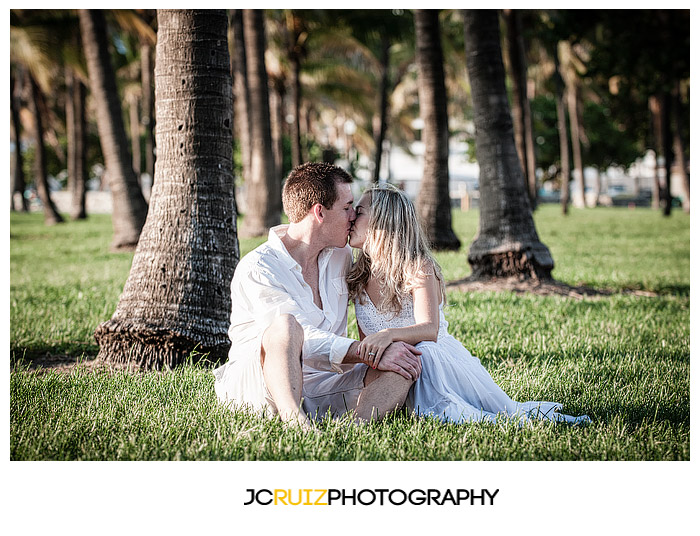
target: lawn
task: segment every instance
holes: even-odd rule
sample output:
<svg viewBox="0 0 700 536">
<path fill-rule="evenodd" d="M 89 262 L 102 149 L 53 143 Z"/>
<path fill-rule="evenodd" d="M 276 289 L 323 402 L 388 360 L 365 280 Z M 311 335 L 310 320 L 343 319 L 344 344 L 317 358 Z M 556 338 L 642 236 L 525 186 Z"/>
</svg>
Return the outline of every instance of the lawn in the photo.
<svg viewBox="0 0 700 536">
<path fill-rule="evenodd" d="M 17 460 L 689 460 L 690 456 L 690 217 L 676 210 L 669 219 L 647 209 L 606 208 L 575 210 L 564 218 L 557 207 L 544 205 L 534 213 L 540 238 L 550 249 L 557 265 L 553 274 L 561 282 L 604 289 L 612 294 L 581 299 L 502 292 L 449 292 L 446 313 L 451 332 L 484 363 L 498 383 L 516 400 L 553 400 L 563 402 L 565 413 L 590 415 L 594 424 L 584 428 L 538 423 L 524 427 L 482 424 L 452 425 L 400 415 L 362 428 L 340 421 L 319 423 L 320 435 L 305 435 L 284 429 L 279 422 L 223 409 L 216 403 L 210 366 L 186 365 L 173 370 L 132 372 L 89 366 L 97 351 L 92 334 L 97 325 L 112 315 L 129 270 L 132 254 L 109 252 L 112 225 L 108 216 L 93 215 L 86 221 L 45 227 L 40 214 L 11 214 L 10 227 L 10 459 Z M 462 251 L 437 255 L 448 281 L 469 275 L 466 254 L 478 227 L 478 212 L 454 212 L 454 228 L 462 240 Z M 71 368 L 34 367 L 36 361 L 50 362 L 47 356 L 79 362 Z M 244 254 L 262 240 L 241 241 Z M 357 334 L 351 309 L 349 333 Z"/>
</svg>

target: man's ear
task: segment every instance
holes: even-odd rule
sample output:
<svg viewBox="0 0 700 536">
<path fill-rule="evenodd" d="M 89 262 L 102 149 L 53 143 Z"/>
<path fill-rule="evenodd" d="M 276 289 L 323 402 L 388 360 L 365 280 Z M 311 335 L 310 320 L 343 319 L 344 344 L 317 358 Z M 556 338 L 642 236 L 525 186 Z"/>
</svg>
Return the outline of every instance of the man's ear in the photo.
<svg viewBox="0 0 700 536">
<path fill-rule="evenodd" d="M 312 206 L 311 211 L 312 214 L 314 218 L 318 223 L 322 223 L 324 218 L 325 214 L 324 215 L 325 208 L 321 203 L 317 203 Z"/>
</svg>

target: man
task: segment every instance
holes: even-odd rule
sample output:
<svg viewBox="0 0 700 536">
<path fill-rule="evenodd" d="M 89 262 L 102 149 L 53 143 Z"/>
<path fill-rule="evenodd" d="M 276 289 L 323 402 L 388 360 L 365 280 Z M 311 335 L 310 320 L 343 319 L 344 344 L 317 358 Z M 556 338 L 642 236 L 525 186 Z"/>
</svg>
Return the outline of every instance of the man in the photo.
<svg viewBox="0 0 700 536">
<path fill-rule="evenodd" d="M 420 373 L 420 351 L 404 343 L 394 343 L 384 353 L 375 370 L 361 362 L 357 354 L 358 341 L 346 337 L 348 293 L 344 277 L 351 262 L 351 249 L 346 243 L 355 218 L 350 175 L 340 168 L 324 163 L 306 163 L 294 169 L 287 178 L 283 191 L 283 206 L 291 224 L 271 228 L 267 241 L 239 261 L 231 284 L 232 300 L 231 326 L 229 332 L 232 343 L 228 362 L 214 371 L 216 396 L 224 403 L 279 415 L 283 421 L 308 429 L 312 426 L 306 414 L 322 416 L 329 411 L 335 416 L 351 410 L 358 420 L 380 419 L 404 403 L 408 390 Z"/>
</svg>

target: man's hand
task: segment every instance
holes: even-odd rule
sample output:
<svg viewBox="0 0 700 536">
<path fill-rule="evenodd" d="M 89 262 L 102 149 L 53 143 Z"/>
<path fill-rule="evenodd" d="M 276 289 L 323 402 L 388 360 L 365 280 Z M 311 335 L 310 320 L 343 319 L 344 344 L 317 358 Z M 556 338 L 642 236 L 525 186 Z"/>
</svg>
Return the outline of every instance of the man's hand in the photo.
<svg viewBox="0 0 700 536">
<path fill-rule="evenodd" d="M 415 381 L 421 373 L 421 363 L 420 356 L 422 352 L 413 346 L 400 341 L 389 345 L 382 355 L 376 369 L 382 371 L 392 371 L 408 379 Z"/>
</svg>

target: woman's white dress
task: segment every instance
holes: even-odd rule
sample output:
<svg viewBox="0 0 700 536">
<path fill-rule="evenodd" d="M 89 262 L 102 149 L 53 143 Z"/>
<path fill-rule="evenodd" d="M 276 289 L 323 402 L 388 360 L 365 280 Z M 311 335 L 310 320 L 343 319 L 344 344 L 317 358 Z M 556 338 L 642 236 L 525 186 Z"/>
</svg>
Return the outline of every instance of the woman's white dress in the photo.
<svg viewBox="0 0 700 536">
<path fill-rule="evenodd" d="M 591 422 L 587 415 L 575 417 L 558 413 L 563 404 L 540 401 L 515 402 L 495 383 L 478 358 L 472 356 L 468 350 L 447 331 L 448 325 L 441 305 L 439 330 L 437 342 L 423 342 L 416 345 L 421 352 L 422 373 L 408 394 L 407 405 L 419 416 L 432 416 L 447 422 L 494 421 L 504 417 L 513 418 L 523 421 L 530 419 L 539 419 L 576 424 L 586 424 Z M 380 313 L 365 292 L 363 304 L 355 301 L 355 309 L 358 325 L 366 335 L 388 328 L 399 328 L 415 325 L 411 296 L 404 300 L 400 315 Z"/>
</svg>

